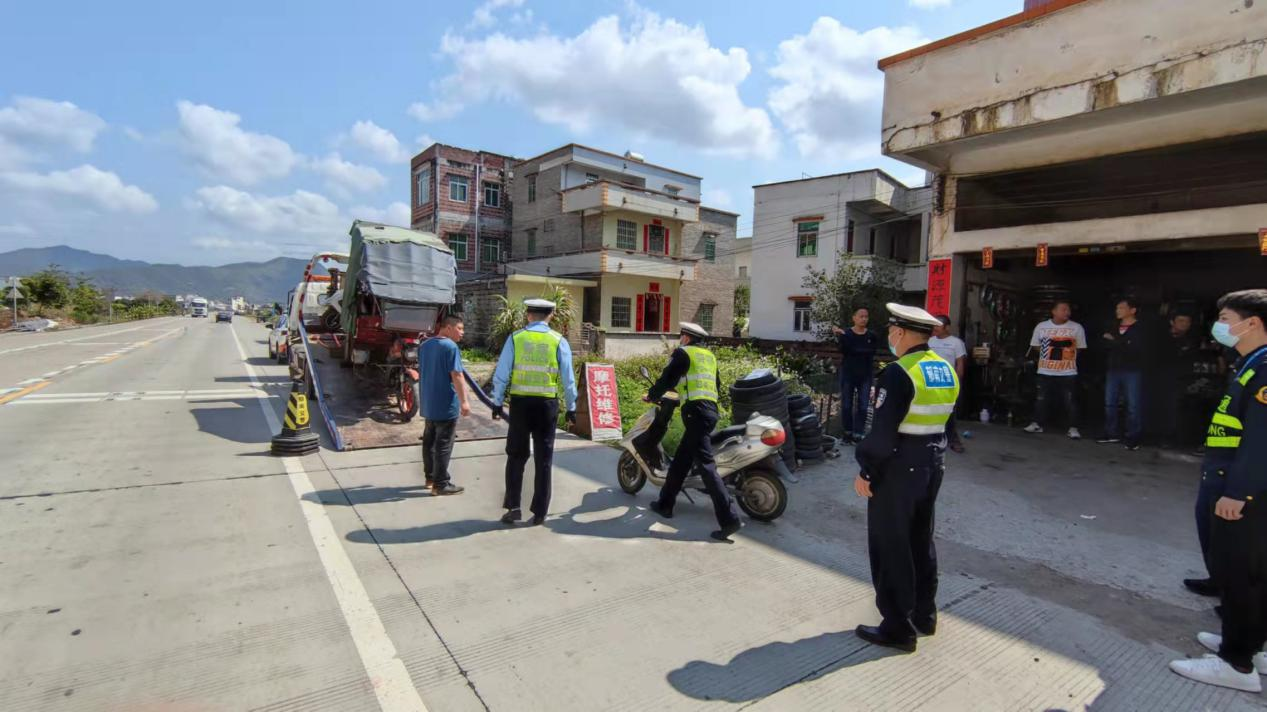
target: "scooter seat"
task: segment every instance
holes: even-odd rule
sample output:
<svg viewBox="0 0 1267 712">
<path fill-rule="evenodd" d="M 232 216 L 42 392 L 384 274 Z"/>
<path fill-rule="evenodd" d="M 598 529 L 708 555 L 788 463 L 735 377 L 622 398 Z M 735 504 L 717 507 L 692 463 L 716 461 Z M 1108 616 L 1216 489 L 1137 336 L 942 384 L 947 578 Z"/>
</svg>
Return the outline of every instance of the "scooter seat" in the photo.
<svg viewBox="0 0 1267 712">
<path fill-rule="evenodd" d="M 739 424 L 730 426 L 714 432 L 710 436 L 711 443 L 715 445 L 719 444 L 732 437 L 741 436 L 746 432 L 746 424 Z"/>
</svg>

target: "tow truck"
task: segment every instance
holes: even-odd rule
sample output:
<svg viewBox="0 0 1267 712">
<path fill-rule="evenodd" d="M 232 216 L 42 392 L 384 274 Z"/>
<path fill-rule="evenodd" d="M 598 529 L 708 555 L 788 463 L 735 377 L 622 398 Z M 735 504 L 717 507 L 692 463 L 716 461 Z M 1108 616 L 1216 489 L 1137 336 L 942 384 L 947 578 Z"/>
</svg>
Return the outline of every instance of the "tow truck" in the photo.
<svg viewBox="0 0 1267 712">
<path fill-rule="evenodd" d="M 418 417 L 417 346 L 434 336 L 439 324 L 455 302 L 456 264 L 451 250 L 434 234 L 359 220 L 352 224 L 349 252 L 319 252 L 310 259 L 293 294 L 287 338 L 291 378 L 314 398 L 336 450 L 418 445 L 426 419 Z M 505 423 L 491 418 L 491 402 L 467 373 L 468 390 L 488 408 L 474 408 L 470 416 L 458 420 L 456 440 L 498 439 L 506 435 Z"/>
</svg>

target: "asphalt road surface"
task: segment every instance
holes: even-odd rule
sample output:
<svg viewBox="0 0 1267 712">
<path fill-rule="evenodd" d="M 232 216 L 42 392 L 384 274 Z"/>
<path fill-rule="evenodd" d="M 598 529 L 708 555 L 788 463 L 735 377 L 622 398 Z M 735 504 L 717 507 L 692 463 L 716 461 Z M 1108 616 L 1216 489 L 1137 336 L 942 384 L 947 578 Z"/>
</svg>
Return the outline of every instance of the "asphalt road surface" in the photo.
<svg viewBox="0 0 1267 712">
<path fill-rule="evenodd" d="M 459 443 L 454 478 L 469 489 L 460 497 L 431 498 L 424 491 L 417 447 L 341 453 L 324 449 L 301 459 L 267 454 L 289 386 L 284 368 L 266 359 L 266 330 L 254 322 L 173 318 L 56 333 L 0 335 L 0 710 L 568 710 L 755 709 L 774 710 L 1260 709 L 1261 697 L 1193 684 L 1164 670 L 1169 658 L 1199 654 L 1190 633 L 1214 626 L 1208 602 L 1185 595 L 1174 583 L 1199 565 L 1190 533 L 1164 526 L 1191 511 L 1186 470 L 1158 465 L 1122 483 L 1125 517 L 1080 494 L 1089 465 L 1068 459 L 1069 480 L 1058 487 L 1062 458 L 1026 466 L 1015 453 L 1005 483 L 995 456 L 1034 443 L 978 434 L 943 489 L 941 625 L 913 656 L 890 655 L 853 637 L 853 625 L 874 622 L 862 508 L 847 492 L 853 472 L 846 459 L 804 470 L 785 518 L 774 525 L 749 525 L 732 546 L 706 542 L 713 521 L 704 497 L 681 502 L 671 523 L 647 513 L 651 489 L 631 498 L 615 489 L 615 450 L 560 436 L 552 512 L 544 527 L 499 525 L 503 459 L 500 442 Z M 1086 463 L 1104 461 L 1088 444 Z"/>
</svg>

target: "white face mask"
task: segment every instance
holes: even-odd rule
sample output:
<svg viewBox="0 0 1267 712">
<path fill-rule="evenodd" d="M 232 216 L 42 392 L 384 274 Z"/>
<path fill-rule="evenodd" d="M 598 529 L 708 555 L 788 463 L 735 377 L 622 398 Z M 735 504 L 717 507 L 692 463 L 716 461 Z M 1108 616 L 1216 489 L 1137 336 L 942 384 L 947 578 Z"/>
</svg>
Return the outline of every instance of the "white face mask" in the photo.
<svg viewBox="0 0 1267 712">
<path fill-rule="evenodd" d="M 1238 326 L 1248 320 L 1246 319 L 1234 324 L 1230 324 L 1225 322 L 1217 322 L 1212 325 L 1211 332 L 1212 337 L 1219 343 L 1230 348 L 1234 348 L 1241 338 L 1240 335 L 1235 335 L 1231 333 L 1232 327 Z"/>
<path fill-rule="evenodd" d="M 890 341 L 889 342 L 886 336 L 886 342 L 891 353 L 895 356 L 898 356 L 897 351 L 896 344 Z"/>
</svg>

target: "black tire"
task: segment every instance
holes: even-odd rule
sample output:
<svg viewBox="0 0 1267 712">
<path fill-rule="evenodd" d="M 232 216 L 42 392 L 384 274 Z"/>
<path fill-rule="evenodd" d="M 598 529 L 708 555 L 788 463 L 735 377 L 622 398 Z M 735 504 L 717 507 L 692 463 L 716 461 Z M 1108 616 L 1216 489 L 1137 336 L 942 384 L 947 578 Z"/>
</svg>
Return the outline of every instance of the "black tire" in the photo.
<svg viewBox="0 0 1267 712">
<path fill-rule="evenodd" d="M 401 378 L 408 382 L 402 387 L 411 389 L 412 403 L 406 404 L 402 403 L 398 405 L 398 411 L 403 422 L 410 422 L 417 414 L 419 410 L 420 398 L 420 380 L 414 379 L 407 375 L 402 375 Z"/>
<path fill-rule="evenodd" d="M 782 402 L 786 392 L 786 388 L 780 380 L 770 383 L 748 386 L 742 386 L 738 383 L 731 385 L 729 391 L 732 402 L 753 403 L 770 399 L 776 397 Z"/>
<path fill-rule="evenodd" d="M 772 472 L 758 469 L 750 469 L 744 472 L 743 478 L 737 489 L 737 500 L 740 507 L 749 517 L 757 521 L 770 522 L 782 515 L 787 505 L 787 491 L 780 478 Z"/>
<path fill-rule="evenodd" d="M 742 389 L 747 389 L 778 382 L 778 377 L 772 372 L 752 378 L 738 380 L 733 384 Z"/>
<path fill-rule="evenodd" d="M 820 422 L 816 413 L 811 412 L 803 414 L 790 413 L 790 417 L 795 427 L 820 427 Z"/>
<path fill-rule="evenodd" d="M 288 363 L 289 358 L 288 360 L 289 348 L 285 355 L 279 350 L 274 351 L 272 356 L 276 363 L 280 364 L 284 364 Z"/>
<path fill-rule="evenodd" d="M 793 394 L 787 396 L 787 400 L 789 412 L 795 413 L 800 412 L 806 412 L 812 410 L 812 400 L 809 395 L 801 394 Z"/>
<path fill-rule="evenodd" d="M 618 483 L 622 490 L 631 495 L 637 494 L 646 484 L 646 476 L 642 469 L 632 455 L 626 450 L 621 453 L 618 463 Z"/>
</svg>

